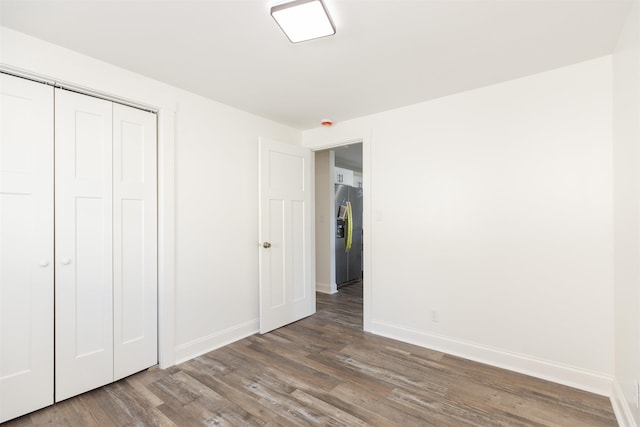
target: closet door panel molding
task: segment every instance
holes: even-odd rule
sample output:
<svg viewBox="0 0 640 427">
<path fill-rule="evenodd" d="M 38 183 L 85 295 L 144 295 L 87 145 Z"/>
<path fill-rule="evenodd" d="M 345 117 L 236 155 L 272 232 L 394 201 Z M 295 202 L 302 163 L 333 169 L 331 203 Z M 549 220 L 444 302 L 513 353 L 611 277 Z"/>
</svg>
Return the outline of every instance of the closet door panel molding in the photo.
<svg viewBox="0 0 640 427">
<path fill-rule="evenodd" d="M 56 261 L 56 402 L 81 393 L 113 381 L 112 221 L 112 102 L 56 89 L 55 165 Z"/>
<path fill-rule="evenodd" d="M 53 403 L 53 291 L 53 244 L 53 87 L 0 73 L 0 423 Z"/>
<path fill-rule="evenodd" d="M 158 300 L 157 117 L 153 113 L 0 73 L 0 423 L 96 388 L 157 364 L 158 358 Z"/>
<path fill-rule="evenodd" d="M 114 157 L 114 185 L 113 189 L 114 211 L 114 248 L 114 379 L 116 380 L 157 364 L 157 199 L 156 118 L 154 114 L 114 103 L 113 109 L 114 129 L 113 141 Z"/>
</svg>

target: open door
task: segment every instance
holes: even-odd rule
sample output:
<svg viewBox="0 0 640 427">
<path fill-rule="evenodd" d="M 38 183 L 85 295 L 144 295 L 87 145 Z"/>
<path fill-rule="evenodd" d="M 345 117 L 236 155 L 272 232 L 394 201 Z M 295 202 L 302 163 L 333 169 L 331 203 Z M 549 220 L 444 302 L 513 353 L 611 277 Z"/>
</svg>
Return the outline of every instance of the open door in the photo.
<svg viewBox="0 0 640 427">
<path fill-rule="evenodd" d="M 259 258 L 260 280 L 260 332 L 265 333 L 315 313 L 314 259 L 312 233 L 312 208 L 313 168 L 311 151 L 301 147 L 264 138 L 259 139 L 259 218 L 260 254 Z"/>
</svg>

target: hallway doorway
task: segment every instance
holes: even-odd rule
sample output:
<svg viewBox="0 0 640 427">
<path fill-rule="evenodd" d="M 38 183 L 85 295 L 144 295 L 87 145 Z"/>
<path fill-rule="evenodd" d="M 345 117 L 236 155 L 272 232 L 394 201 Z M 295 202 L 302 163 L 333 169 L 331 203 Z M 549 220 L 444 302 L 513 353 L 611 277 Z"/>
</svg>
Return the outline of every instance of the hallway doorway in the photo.
<svg viewBox="0 0 640 427">
<path fill-rule="evenodd" d="M 316 252 L 316 291 L 328 294 L 333 294 L 339 291 L 343 286 L 358 283 L 362 286 L 364 264 L 363 259 L 364 240 L 363 229 L 363 162 L 362 143 L 353 143 L 315 152 Z"/>
</svg>

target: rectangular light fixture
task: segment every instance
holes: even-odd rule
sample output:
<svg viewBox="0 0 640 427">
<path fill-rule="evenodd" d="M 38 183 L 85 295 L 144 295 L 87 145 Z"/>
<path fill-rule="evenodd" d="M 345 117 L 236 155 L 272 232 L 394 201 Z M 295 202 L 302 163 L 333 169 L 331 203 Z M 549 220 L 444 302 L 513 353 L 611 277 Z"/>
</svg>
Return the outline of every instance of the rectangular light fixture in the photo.
<svg viewBox="0 0 640 427">
<path fill-rule="evenodd" d="M 335 34 L 335 27 L 322 0 L 296 0 L 271 7 L 271 15 L 292 43 L 296 43 Z"/>
</svg>

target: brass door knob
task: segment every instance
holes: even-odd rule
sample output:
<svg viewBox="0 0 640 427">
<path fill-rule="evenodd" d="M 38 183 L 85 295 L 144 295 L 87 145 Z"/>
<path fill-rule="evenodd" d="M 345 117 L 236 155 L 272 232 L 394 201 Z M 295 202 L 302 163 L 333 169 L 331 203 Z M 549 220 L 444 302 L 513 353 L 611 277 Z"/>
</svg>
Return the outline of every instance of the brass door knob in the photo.
<svg viewBox="0 0 640 427">
<path fill-rule="evenodd" d="M 272 245 L 268 242 L 265 242 L 262 244 L 263 248 L 270 248 L 271 246 Z"/>
</svg>

